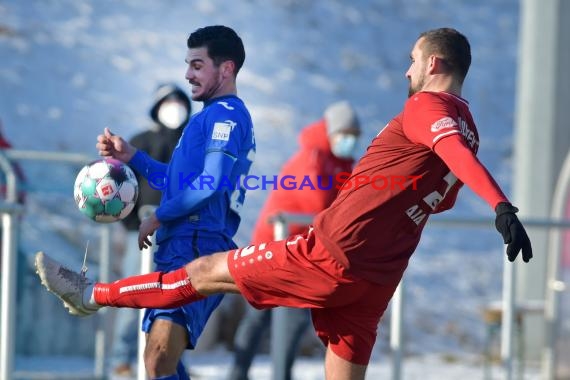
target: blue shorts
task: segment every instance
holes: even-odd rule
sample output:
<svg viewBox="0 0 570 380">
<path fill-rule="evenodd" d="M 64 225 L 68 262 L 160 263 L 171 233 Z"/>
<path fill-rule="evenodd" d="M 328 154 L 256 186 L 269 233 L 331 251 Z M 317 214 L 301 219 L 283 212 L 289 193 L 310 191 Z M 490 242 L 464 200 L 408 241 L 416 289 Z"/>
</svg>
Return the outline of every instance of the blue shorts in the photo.
<svg viewBox="0 0 570 380">
<path fill-rule="evenodd" d="M 172 238 L 160 244 L 154 255 L 154 260 L 157 271 L 170 271 L 181 267 L 198 257 L 218 252 L 222 252 L 238 248 L 234 242 L 227 238 L 200 237 L 198 232 L 192 237 Z M 187 328 L 189 343 L 188 348 L 193 349 L 196 345 L 199 338 L 211 314 L 220 303 L 223 298 L 223 294 L 210 296 L 200 301 L 188 304 L 182 307 L 171 309 L 146 309 L 142 325 L 142 330 L 148 333 L 155 319 L 169 320 Z"/>
</svg>

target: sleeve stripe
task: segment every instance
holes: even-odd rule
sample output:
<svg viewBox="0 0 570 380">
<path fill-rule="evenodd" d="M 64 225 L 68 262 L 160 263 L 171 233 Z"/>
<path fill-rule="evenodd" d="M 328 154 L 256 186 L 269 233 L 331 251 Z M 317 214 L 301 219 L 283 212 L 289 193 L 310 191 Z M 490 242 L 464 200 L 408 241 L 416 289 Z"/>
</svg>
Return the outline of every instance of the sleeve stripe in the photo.
<svg viewBox="0 0 570 380">
<path fill-rule="evenodd" d="M 442 138 L 447 136 L 455 134 L 459 134 L 461 132 L 457 130 L 453 130 L 445 133 L 440 134 L 433 138 L 432 143 L 434 144 Z"/>
<path fill-rule="evenodd" d="M 226 156 L 232 158 L 235 162 L 237 159 L 237 157 L 236 157 L 232 154 L 220 148 L 210 148 L 206 150 L 206 153 L 220 152 L 224 154 Z"/>
</svg>

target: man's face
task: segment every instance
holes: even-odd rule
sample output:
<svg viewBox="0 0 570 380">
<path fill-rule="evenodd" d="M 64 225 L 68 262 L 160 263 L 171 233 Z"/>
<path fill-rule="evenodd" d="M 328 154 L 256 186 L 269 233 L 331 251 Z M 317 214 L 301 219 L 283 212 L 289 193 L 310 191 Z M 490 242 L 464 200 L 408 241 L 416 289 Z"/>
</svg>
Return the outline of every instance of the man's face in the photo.
<svg viewBox="0 0 570 380">
<path fill-rule="evenodd" d="M 405 74 L 409 81 L 409 89 L 408 96 L 410 97 L 416 93 L 422 90 L 425 84 L 426 76 L 426 64 L 427 60 L 423 57 L 423 53 L 420 47 L 422 40 L 423 39 L 419 39 L 414 46 L 410 55 L 411 62 L 410 66 L 408 70 Z"/>
<path fill-rule="evenodd" d="M 194 101 L 206 101 L 216 96 L 222 85 L 223 77 L 220 69 L 224 63 L 218 67 L 215 66 L 213 60 L 208 56 L 207 47 L 202 47 L 198 48 L 192 48 L 188 49 L 187 55 L 185 60 L 188 66 L 185 77 L 192 86 L 191 91 L 191 96 Z"/>
</svg>

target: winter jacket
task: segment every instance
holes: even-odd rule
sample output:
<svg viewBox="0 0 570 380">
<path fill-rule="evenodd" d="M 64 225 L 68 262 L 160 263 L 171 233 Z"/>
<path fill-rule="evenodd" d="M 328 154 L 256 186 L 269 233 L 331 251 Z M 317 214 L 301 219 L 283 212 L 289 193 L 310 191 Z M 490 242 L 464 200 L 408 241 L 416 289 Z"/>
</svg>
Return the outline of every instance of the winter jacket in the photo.
<svg viewBox="0 0 570 380">
<path fill-rule="evenodd" d="M 184 126 L 176 129 L 170 129 L 160 124 L 156 123 L 153 128 L 134 136 L 130 141 L 131 145 L 149 154 L 152 158 L 165 163 L 169 162 L 173 151 L 183 132 Z M 161 197 L 161 192 L 151 187 L 146 179 L 140 175 L 136 174 L 139 185 L 139 196 L 132 212 L 122 221 L 125 227 L 129 230 L 138 230 L 140 223 L 138 216 L 138 212 L 141 206 L 146 205 L 159 205 Z"/>
<path fill-rule="evenodd" d="M 273 216 L 281 212 L 316 214 L 331 204 L 338 191 L 337 186 L 341 184 L 335 176 L 341 172 L 350 172 L 354 163 L 352 159 L 339 159 L 332 154 L 326 130 L 325 120 L 322 119 L 302 129 L 299 138 L 300 148 L 283 166 L 278 176 L 277 187 L 271 191 L 261 211 L 252 235 L 252 244 L 274 241 L 273 226 L 268 220 Z M 296 183 L 296 189 L 287 189 L 282 186 L 281 181 L 286 176 L 293 176 Z M 301 233 L 306 229 L 306 225 L 289 224 L 287 229 L 290 235 Z M 315 189 L 305 185 L 300 191 L 299 186 L 306 176 Z M 284 183 L 288 188 L 293 187 L 289 180 Z"/>
</svg>

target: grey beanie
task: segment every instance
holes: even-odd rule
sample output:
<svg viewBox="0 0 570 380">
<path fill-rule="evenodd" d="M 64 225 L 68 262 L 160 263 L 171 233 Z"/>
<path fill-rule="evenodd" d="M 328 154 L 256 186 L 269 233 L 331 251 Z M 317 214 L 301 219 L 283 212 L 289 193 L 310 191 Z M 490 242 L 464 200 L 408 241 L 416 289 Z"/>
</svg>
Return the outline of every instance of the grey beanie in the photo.
<svg viewBox="0 0 570 380">
<path fill-rule="evenodd" d="M 339 101 L 332 104 L 327 107 L 324 112 L 324 117 L 326 124 L 328 136 L 334 133 L 342 131 L 350 130 L 354 132 L 360 132 L 360 124 L 358 118 L 354 109 L 348 101 L 342 100 L 344 101 Z"/>
</svg>

